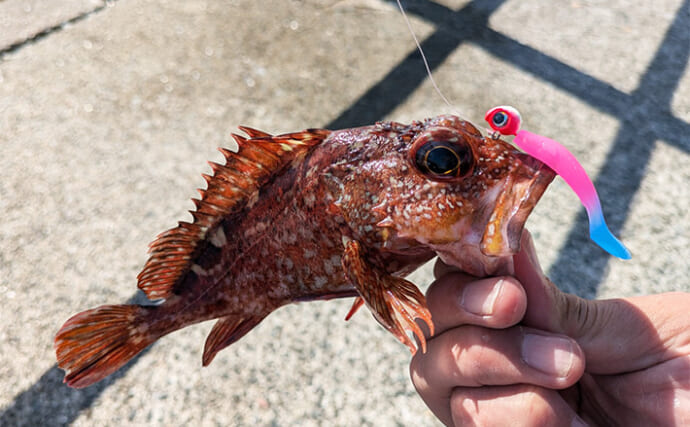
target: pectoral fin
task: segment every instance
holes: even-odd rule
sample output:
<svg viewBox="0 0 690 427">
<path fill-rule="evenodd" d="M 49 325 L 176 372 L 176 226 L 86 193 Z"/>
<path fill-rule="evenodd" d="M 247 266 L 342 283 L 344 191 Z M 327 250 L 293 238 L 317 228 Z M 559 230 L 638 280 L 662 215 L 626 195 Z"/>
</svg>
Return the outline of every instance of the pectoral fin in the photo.
<svg viewBox="0 0 690 427">
<path fill-rule="evenodd" d="M 350 282 L 354 285 L 374 316 L 380 324 L 394 335 L 404 344 L 408 346 L 413 354 L 417 352 L 417 348 L 406 332 L 411 331 L 418 339 L 423 352 L 426 352 L 426 341 L 423 333 L 415 321 L 415 318 L 421 318 L 428 326 L 432 335 L 434 330 L 430 312 L 427 307 L 425 297 L 414 284 L 402 278 L 396 277 L 387 273 L 368 258 L 358 241 L 350 240 L 345 243 L 345 250 L 342 259 L 343 268 Z M 356 301 L 353 310 L 357 306 Z"/>
</svg>

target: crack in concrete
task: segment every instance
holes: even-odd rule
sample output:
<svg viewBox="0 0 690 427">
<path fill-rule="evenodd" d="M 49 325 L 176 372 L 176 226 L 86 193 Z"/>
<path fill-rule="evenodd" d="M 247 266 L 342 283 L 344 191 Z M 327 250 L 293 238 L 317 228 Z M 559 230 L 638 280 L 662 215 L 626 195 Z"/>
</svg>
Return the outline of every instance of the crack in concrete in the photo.
<svg viewBox="0 0 690 427">
<path fill-rule="evenodd" d="M 112 6 L 117 0 L 107 0 L 101 4 L 101 5 L 52 26 L 46 28 L 38 32 L 23 39 L 13 43 L 4 48 L 0 49 L 0 63 L 4 60 L 6 56 L 23 48 L 34 44 L 48 37 L 53 34 L 61 32 L 68 27 L 84 20 L 95 14 L 100 12 L 105 9 Z"/>
</svg>

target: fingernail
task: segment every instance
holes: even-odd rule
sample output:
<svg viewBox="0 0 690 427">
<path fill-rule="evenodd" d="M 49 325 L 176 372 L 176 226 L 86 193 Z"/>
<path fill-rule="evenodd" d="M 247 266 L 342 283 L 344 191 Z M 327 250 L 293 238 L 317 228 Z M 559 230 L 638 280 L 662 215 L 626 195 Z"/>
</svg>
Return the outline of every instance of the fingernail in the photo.
<svg viewBox="0 0 690 427">
<path fill-rule="evenodd" d="M 567 377 L 573 365 L 574 355 L 572 342 L 568 339 L 557 337 L 532 334 L 525 334 L 522 345 L 522 357 L 525 362 L 532 367 L 547 374 L 563 378 Z"/>
<path fill-rule="evenodd" d="M 464 288 L 460 302 L 460 305 L 467 311 L 476 315 L 483 316 L 487 316 L 493 314 L 496 301 L 497 301 L 503 287 L 503 279 L 497 281 L 487 295 L 486 288 L 482 282 L 473 282 Z"/>
</svg>

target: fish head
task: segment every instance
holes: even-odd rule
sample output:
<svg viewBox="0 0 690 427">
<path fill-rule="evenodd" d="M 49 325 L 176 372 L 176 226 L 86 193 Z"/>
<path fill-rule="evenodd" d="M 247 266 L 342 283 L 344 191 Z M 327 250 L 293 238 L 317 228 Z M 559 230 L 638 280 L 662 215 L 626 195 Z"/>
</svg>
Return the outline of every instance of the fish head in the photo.
<svg viewBox="0 0 690 427">
<path fill-rule="evenodd" d="M 528 216 L 555 175 L 549 167 L 497 137 L 485 137 L 471 123 L 450 115 L 444 115 L 413 124 L 398 132 L 388 148 L 388 154 L 379 158 L 372 156 L 367 169 L 377 170 L 378 187 L 368 183 L 365 188 L 378 188 L 373 210 L 377 219 L 376 225 L 384 250 L 390 253 L 413 251 L 421 246 L 432 250 L 444 261 L 476 276 L 509 273 L 510 257 L 518 251 L 521 234 Z"/>
</svg>

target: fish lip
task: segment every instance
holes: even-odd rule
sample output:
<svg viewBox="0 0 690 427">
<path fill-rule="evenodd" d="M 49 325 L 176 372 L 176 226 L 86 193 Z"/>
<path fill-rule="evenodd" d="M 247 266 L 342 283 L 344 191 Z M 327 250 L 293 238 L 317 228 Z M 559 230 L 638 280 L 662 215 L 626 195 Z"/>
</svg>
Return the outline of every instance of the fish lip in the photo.
<svg viewBox="0 0 690 427">
<path fill-rule="evenodd" d="M 509 177 L 504 184 L 503 190 L 491 216 L 485 227 L 480 244 L 481 253 L 490 257 L 500 257 L 511 256 L 519 251 L 522 232 L 527 219 L 545 191 L 557 174 L 543 162 L 521 152 L 518 156 L 521 165 L 516 169 L 516 177 Z"/>
</svg>

